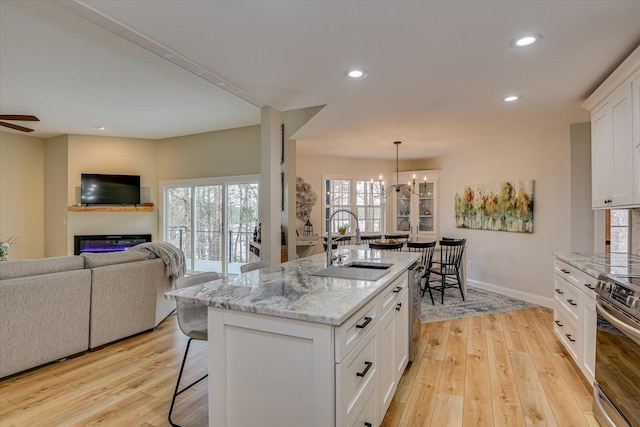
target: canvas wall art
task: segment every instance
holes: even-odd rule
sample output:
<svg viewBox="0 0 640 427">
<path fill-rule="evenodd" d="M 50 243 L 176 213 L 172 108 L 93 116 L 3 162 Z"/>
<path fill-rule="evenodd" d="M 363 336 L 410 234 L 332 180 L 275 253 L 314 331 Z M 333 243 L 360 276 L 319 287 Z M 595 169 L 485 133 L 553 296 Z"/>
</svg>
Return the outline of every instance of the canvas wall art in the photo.
<svg viewBox="0 0 640 427">
<path fill-rule="evenodd" d="M 455 196 L 455 216 L 457 228 L 462 228 L 529 233 L 533 233 L 534 219 L 534 180 L 524 180 L 522 181 L 508 181 L 500 183 L 470 185 L 459 188 Z"/>
</svg>

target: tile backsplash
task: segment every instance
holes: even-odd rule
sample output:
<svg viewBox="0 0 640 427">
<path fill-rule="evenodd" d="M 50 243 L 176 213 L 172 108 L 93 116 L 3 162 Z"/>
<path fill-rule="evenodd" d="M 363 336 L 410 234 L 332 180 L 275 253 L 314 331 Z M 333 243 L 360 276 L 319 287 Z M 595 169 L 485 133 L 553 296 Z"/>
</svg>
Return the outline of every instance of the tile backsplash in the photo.
<svg viewBox="0 0 640 427">
<path fill-rule="evenodd" d="M 631 252 L 633 255 L 640 256 L 640 208 L 630 210 L 631 242 Z"/>
</svg>

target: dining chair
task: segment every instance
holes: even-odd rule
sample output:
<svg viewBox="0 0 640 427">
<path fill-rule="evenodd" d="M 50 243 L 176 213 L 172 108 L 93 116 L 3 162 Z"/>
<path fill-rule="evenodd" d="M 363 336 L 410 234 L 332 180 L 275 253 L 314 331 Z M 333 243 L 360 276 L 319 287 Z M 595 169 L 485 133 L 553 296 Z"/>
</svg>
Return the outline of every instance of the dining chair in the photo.
<svg viewBox="0 0 640 427">
<path fill-rule="evenodd" d="M 337 249 L 338 245 L 343 246 L 352 244 L 351 243 L 351 236 L 341 236 L 343 237 L 334 238 L 333 240 L 332 249 Z M 323 243 L 324 249 L 325 252 L 327 249 L 327 237 L 323 237 L 324 241 Z"/>
<path fill-rule="evenodd" d="M 171 426 L 181 427 L 172 421 L 172 413 L 177 396 L 187 390 L 207 377 L 208 373 L 196 380 L 179 391 L 181 381 L 191 342 L 194 340 L 207 341 L 208 337 L 207 316 L 207 305 L 178 301 L 176 303 L 176 315 L 179 327 L 183 334 L 189 337 L 185 351 L 176 385 L 172 398 L 168 416 L 168 420 Z M 208 272 L 179 278 L 176 282 L 176 289 L 181 289 L 216 280 L 220 278 L 218 274 L 214 272 Z"/>
<path fill-rule="evenodd" d="M 425 280 L 424 288 L 421 285 L 422 294 L 422 298 L 428 290 L 433 305 L 435 305 L 431 288 L 429 284 L 430 272 L 431 266 L 432 268 L 433 255 L 435 251 L 436 241 L 426 242 L 421 243 L 417 242 L 408 242 L 407 247 L 409 252 L 421 252 L 421 257 L 420 264 L 426 268 L 420 280 L 420 284 L 424 278 Z"/>
<path fill-rule="evenodd" d="M 363 235 L 362 237 L 361 235 L 361 240 L 363 243 L 366 242 L 372 241 L 381 240 L 382 236 L 380 235 Z"/>
<path fill-rule="evenodd" d="M 404 245 L 403 241 L 398 243 L 389 244 L 373 243 L 369 243 L 369 249 L 381 250 L 396 251 L 400 251 Z"/>
<path fill-rule="evenodd" d="M 252 271 L 263 268 L 268 267 L 271 265 L 269 261 L 256 261 L 258 262 L 254 262 L 246 264 L 240 266 L 240 269 L 241 273 Z"/>
<path fill-rule="evenodd" d="M 440 256 L 439 260 L 433 260 L 430 273 L 441 277 L 439 290 L 437 286 L 430 286 L 430 289 L 441 291 L 441 302 L 444 303 L 444 294 L 445 288 L 458 286 L 464 302 L 465 298 L 462 289 L 462 283 L 460 273 L 460 266 L 464 249 L 466 243 L 466 239 L 458 240 L 439 240 L 440 250 Z"/>
<path fill-rule="evenodd" d="M 409 234 L 385 234 L 385 239 L 390 240 L 394 239 L 397 240 L 401 240 L 407 242 L 409 239 Z"/>
</svg>

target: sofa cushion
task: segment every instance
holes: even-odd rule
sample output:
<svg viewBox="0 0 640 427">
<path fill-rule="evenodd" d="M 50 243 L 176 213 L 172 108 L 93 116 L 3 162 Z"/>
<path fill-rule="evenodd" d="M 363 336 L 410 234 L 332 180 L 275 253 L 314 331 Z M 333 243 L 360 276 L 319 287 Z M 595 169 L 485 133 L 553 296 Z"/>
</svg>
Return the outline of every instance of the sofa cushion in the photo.
<svg viewBox="0 0 640 427">
<path fill-rule="evenodd" d="M 97 253 L 82 253 L 81 256 L 84 260 L 84 268 L 93 268 L 117 264 L 142 261 L 149 259 L 149 254 L 137 251 L 117 251 L 119 252 Z"/>
<path fill-rule="evenodd" d="M 54 257 L 30 260 L 21 260 L 5 262 L 0 262 L 0 280 L 10 279 L 29 276 L 46 274 L 66 271 L 84 269 L 84 261 L 81 257 L 73 256 L 63 256 L 61 257 Z"/>
</svg>

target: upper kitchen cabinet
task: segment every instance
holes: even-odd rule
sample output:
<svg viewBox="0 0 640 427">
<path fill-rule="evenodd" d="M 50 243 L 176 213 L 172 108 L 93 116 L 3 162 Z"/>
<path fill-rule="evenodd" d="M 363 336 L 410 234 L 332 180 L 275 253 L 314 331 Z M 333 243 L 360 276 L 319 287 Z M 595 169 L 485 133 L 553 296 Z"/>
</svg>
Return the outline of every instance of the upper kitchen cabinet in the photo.
<svg viewBox="0 0 640 427">
<path fill-rule="evenodd" d="M 591 111 L 592 141 L 592 205 L 593 209 L 606 208 L 629 207 L 640 205 L 640 142 L 638 137 L 640 124 L 640 105 L 638 100 L 640 80 L 640 46 L 626 59 L 584 103 L 582 107 Z"/>
<path fill-rule="evenodd" d="M 428 241 L 436 239 L 438 234 L 438 223 L 437 196 L 439 171 L 411 171 L 399 173 L 399 183 L 408 183 L 410 188 L 414 188 L 416 194 L 407 195 L 402 192 L 396 192 L 387 198 L 387 203 L 391 203 L 390 214 L 387 229 L 387 234 L 409 234 L 412 241 Z M 412 185 L 415 179 L 416 185 Z"/>
</svg>

